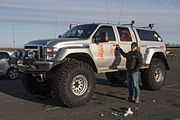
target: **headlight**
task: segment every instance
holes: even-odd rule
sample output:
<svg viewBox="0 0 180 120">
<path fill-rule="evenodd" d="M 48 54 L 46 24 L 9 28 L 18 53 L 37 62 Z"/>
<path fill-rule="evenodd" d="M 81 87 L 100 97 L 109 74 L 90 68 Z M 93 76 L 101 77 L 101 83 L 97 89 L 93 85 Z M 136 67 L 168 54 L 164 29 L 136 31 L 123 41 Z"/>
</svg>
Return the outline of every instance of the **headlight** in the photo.
<svg viewBox="0 0 180 120">
<path fill-rule="evenodd" d="M 26 50 L 23 50 L 22 53 L 22 57 L 25 58 L 29 55 L 28 54 Z"/>
<path fill-rule="evenodd" d="M 58 48 L 50 47 L 52 48 L 47 48 L 47 59 L 49 60 L 53 60 L 55 58 L 57 51 L 58 53 Z"/>
<path fill-rule="evenodd" d="M 18 50 L 17 55 L 18 58 L 22 57 L 22 50 Z"/>
<path fill-rule="evenodd" d="M 20 50 L 16 50 L 13 55 L 13 57 L 20 58 L 22 55 L 22 51 Z"/>
</svg>

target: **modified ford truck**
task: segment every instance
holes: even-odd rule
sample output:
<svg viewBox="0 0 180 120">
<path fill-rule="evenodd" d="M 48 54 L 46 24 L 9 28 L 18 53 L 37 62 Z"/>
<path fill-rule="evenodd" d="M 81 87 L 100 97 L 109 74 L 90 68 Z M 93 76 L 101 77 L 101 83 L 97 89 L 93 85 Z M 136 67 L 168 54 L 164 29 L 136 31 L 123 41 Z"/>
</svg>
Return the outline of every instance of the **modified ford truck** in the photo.
<svg viewBox="0 0 180 120">
<path fill-rule="evenodd" d="M 12 60 L 12 65 L 19 68 L 23 73 L 22 79 L 22 83 L 24 87 L 30 94 L 35 95 L 45 96 L 50 94 L 55 97 L 56 100 L 61 103 L 68 107 L 78 107 L 87 104 L 92 98 L 94 94 L 96 81 L 95 73 L 105 73 L 107 77 L 107 80 L 113 84 L 122 84 L 126 79 L 126 59 L 115 49 L 117 44 L 126 52 L 131 51 L 131 42 L 137 42 L 143 57 L 143 65 L 140 71 L 141 73 L 141 81 L 144 88 L 151 90 L 157 90 L 161 89 L 165 81 L 166 72 L 169 68 L 166 58 L 165 50 L 166 51 L 165 45 L 162 39 L 158 33 L 152 28 L 153 25 L 151 24 L 147 27 L 134 27 L 133 24 L 120 25 L 108 24 L 85 24 L 76 26 L 66 32 L 58 38 L 54 39 L 46 39 L 31 41 L 24 45 L 24 49 L 20 51 L 17 51 L 16 58 Z"/>
</svg>

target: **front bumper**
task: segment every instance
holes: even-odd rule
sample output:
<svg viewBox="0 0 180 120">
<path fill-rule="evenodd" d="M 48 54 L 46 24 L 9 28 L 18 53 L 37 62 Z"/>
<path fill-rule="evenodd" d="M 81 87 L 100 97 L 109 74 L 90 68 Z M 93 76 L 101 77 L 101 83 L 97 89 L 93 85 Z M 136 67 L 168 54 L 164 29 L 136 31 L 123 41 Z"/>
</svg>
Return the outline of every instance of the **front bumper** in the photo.
<svg viewBox="0 0 180 120">
<path fill-rule="evenodd" d="M 53 67 L 53 63 L 55 62 L 51 61 L 45 61 L 41 60 L 43 61 L 38 61 L 30 59 L 15 59 L 10 61 L 11 66 L 13 66 L 20 69 L 20 71 L 27 73 L 35 73 L 39 74 L 48 72 Z"/>
</svg>

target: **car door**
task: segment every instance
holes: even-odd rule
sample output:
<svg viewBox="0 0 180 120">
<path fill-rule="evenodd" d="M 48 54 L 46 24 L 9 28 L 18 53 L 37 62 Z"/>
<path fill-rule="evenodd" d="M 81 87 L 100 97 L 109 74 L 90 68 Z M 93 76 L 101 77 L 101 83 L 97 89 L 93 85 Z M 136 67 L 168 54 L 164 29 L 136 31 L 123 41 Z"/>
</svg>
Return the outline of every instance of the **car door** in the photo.
<svg viewBox="0 0 180 120">
<path fill-rule="evenodd" d="M 105 67 L 109 69 L 109 67 L 114 66 L 113 64 L 115 57 L 114 48 L 115 50 L 115 45 L 112 43 L 116 43 L 116 40 L 114 32 L 114 28 L 111 26 L 100 26 L 93 36 L 92 41 L 93 41 L 91 45 L 90 43 L 90 49 L 92 53 L 95 63 L 98 68 L 102 68 Z M 99 37 L 101 33 L 104 33 L 102 32 L 106 32 L 108 37 L 108 41 L 102 41 L 100 37 Z"/>
<path fill-rule="evenodd" d="M 0 52 L 0 73 L 2 74 L 6 74 L 7 71 L 9 67 L 8 60 L 9 60 L 9 56 L 8 53 L 4 52 Z"/>
<path fill-rule="evenodd" d="M 136 42 L 136 40 L 133 32 L 132 29 L 131 29 L 128 27 L 117 27 L 117 30 L 119 34 L 119 45 L 121 49 L 122 47 L 122 50 L 126 53 L 130 51 L 131 50 L 131 46 L 132 42 Z M 126 58 L 121 55 L 120 61 L 120 65 L 117 67 L 125 67 L 126 65 Z"/>
</svg>

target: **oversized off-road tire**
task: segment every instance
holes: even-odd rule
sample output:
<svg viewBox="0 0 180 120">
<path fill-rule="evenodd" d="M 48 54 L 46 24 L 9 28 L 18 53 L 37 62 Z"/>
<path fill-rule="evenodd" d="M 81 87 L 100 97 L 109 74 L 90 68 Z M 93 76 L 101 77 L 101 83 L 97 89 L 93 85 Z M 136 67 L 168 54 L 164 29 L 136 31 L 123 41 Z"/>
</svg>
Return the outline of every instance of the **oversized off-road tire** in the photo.
<svg viewBox="0 0 180 120">
<path fill-rule="evenodd" d="M 18 69 L 13 67 L 10 67 L 7 72 L 7 75 L 9 79 L 14 80 L 18 78 L 19 77 L 19 73 L 20 73 Z"/>
<path fill-rule="evenodd" d="M 112 72 L 106 73 L 107 80 L 111 83 L 114 84 L 123 84 L 125 82 L 126 78 L 126 71 L 120 71 L 116 72 Z"/>
<path fill-rule="evenodd" d="M 144 89 L 157 90 L 161 89 L 164 84 L 165 80 L 166 73 L 166 69 L 164 63 L 161 59 L 155 58 L 154 57 L 151 61 L 149 68 L 142 71 L 141 74 L 141 79 L 142 85 L 146 88 Z"/>
<path fill-rule="evenodd" d="M 52 82 L 49 78 L 48 80 L 45 76 L 42 80 L 42 77 L 33 75 L 31 74 L 24 73 L 22 76 L 22 77 L 21 81 L 26 91 L 33 95 L 36 95 L 45 96 L 50 94 L 52 90 Z"/>
<path fill-rule="evenodd" d="M 93 95 L 94 95 L 95 89 L 96 78 L 95 77 L 94 72 L 91 67 L 86 63 L 81 61 L 71 60 L 73 61 L 68 61 L 56 67 L 55 73 L 53 81 L 53 91 L 55 98 L 58 102 L 63 104 L 68 107 L 79 107 L 86 104 L 91 100 Z"/>
</svg>

